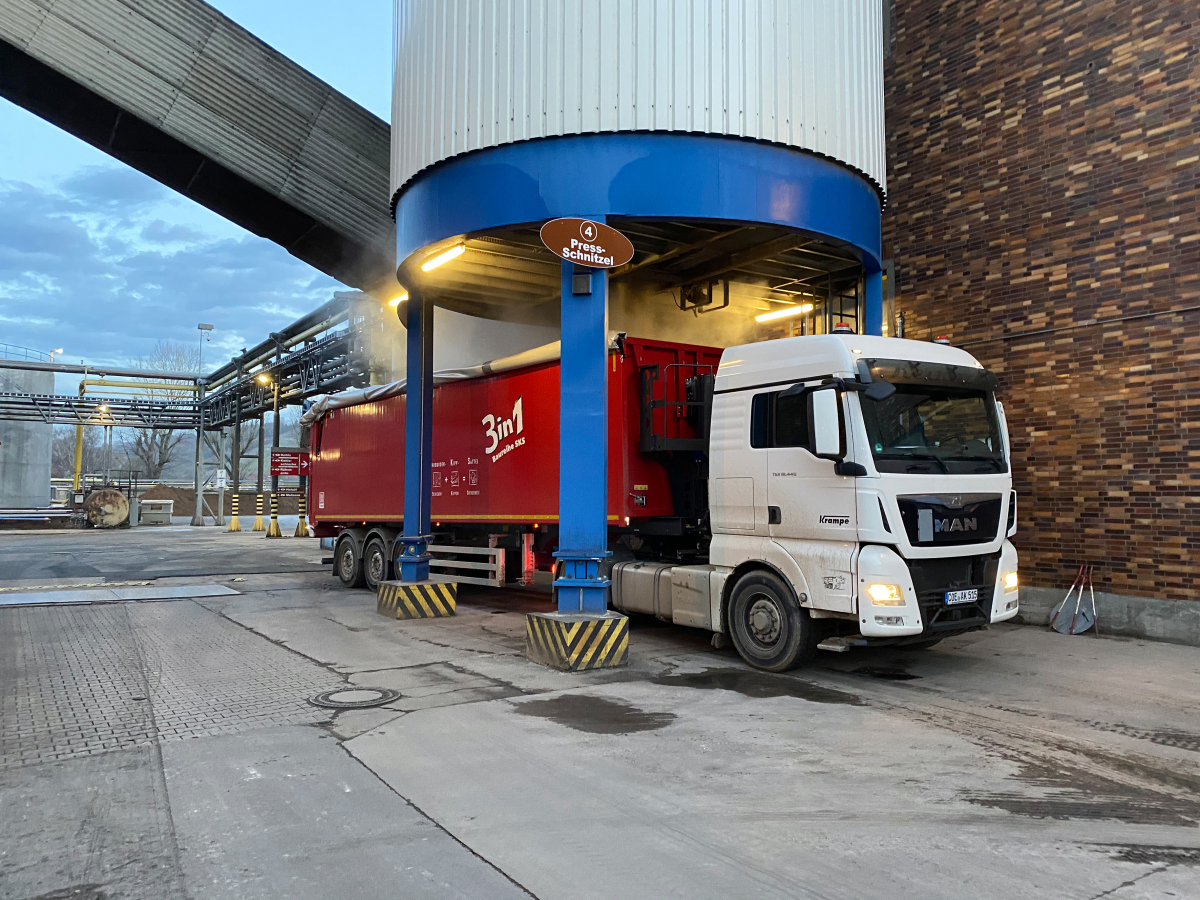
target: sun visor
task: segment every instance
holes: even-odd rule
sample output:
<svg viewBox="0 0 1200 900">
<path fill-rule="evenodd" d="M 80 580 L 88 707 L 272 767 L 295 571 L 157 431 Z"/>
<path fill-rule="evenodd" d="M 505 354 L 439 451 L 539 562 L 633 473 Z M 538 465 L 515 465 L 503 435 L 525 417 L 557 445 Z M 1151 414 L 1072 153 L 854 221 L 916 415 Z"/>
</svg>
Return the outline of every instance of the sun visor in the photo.
<svg viewBox="0 0 1200 900">
<path fill-rule="evenodd" d="M 910 360 L 868 359 L 866 361 L 872 380 L 882 380 L 897 384 L 921 384 L 934 386 L 993 391 L 999 390 L 998 380 L 992 372 L 980 367 Z"/>
</svg>

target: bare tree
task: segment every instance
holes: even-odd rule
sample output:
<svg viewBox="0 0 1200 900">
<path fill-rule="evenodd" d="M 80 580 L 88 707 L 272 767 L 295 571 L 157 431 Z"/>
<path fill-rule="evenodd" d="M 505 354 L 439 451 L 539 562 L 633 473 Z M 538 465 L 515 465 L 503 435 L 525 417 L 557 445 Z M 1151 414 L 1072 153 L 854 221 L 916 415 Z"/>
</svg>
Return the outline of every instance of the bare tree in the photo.
<svg viewBox="0 0 1200 900">
<path fill-rule="evenodd" d="M 241 429 L 241 456 L 244 458 L 251 455 L 253 449 L 256 454 L 258 435 L 258 423 L 255 419 L 251 421 L 243 421 Z M 204 442 L 214 459 L 219 458 L 219 431 L 204 433 Z M 230 436 L 230 443 L 226 450 L 225 464 L 224 468 L 230 477 L 233 473 L 232 427 L 228 429 Z M 241 473 L 244 481 L 247 469 L 244 465 Z"/>
<path fill-rule="evenodd" d="M 159 479 L 163 470 L 172 460 L 185 435 L 172 429 L 132 429 L 120 431 L 120 444 L 132 467 L 137 468 L 145 479 Z M 151 370 L 199 374 L 200 354 L 199 348 L 172 341 L 159 341 L 148 356 L 131 360 L 133 367 Z M 162 389 L 168 385 L 190 386 L 190 382 L 155 381 L 147 380 L 145 394 L 151 398 L 164 400 L 179 399 L 179 393 Z"/>
<path fill-rule="evenodd" d="M 291 447 L 300 446 L 301 428 L 300 424 L 301 410 L 295 407 L 286 407 L 280 410 L 280 446 Z"/>
<path fill-rule="evenodd" d="M 59 425 L 54 428 L 52 443 L 52 476 L 58 478 L 72 477 L 74 473 L 75 461 L 76 427 L 69 425 Z M 104 450 L 101 438 L 102 429 L 94 427 L 84 427 L 83 432 L 83 445 L 82 472 L 99 472 L 104 466 Z"/>
</svg>

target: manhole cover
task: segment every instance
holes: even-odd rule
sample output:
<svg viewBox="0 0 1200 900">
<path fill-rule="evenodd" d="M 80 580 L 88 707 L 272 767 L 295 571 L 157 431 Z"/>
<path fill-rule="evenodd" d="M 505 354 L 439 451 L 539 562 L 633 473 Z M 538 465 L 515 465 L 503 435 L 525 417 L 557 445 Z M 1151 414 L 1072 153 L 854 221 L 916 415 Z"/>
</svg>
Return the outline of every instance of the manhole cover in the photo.
<svg viewBox="0 0 1200 900">
<path fill-rule="evenodd" d="M 349 709 L 366 708 L 383 705 L 401 697 L 400 692 L 389 689 L 366 687 L 351 687 L 323 692 L 310 699 L 310 703 L 319 707 L 337 709 Z"/>
</svg>

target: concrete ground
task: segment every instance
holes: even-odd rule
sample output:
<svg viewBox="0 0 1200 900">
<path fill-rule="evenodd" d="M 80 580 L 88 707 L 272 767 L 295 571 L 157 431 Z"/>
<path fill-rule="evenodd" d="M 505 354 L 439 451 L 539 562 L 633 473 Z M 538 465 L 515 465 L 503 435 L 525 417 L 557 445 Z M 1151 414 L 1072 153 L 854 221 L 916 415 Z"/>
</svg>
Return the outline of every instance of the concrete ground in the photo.
<svg viewBox="0 0 1200 900">
<path fill-rule="evenodd" d="M 1199 898 L 1200 881 L 1200 649 L 1126 639 L 1073 637 L 1013 625 L 952 639 L 927 652 L 882 650 L 820 655 L 816 665 L 788 676 L 747 669 L 732 651 L 712 651 L 705 633 L 634 619 L 628 668 L 571 676 L 531 665 L 523 657 L 524 613 L 549 607 L 545 594 L 465 589 L 453 619 L 398 622 L 379 617 L 367 592 L 345 590 L 321 568 L 317 542 L 209 529 L 0 534 L 0 898 L 614 898 Z M 140 599 L 100 603 L 22 605 L 65 585 L 150 581 Z M 335 712 L 308 704 L 316 693 L 348 685 L 392 688 L 401 695 L 385 707 Z"/>
</svg>

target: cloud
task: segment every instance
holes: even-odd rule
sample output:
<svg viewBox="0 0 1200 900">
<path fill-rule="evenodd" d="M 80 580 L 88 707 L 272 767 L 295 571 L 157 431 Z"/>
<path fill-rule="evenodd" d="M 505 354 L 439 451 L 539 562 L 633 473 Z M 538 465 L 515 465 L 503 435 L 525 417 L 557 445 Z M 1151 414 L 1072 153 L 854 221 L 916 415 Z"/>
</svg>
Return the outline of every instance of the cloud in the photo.
<svg viewBox="0 0 1200 900">
<path fill-rule="evenodd" d="M 137 172 L 122 168 L 89 167 L 79 171 L 49 189 L 0 179 L 0 340 L 38 349 L 65 347 L 64 359 L 113 364 L 149 354 L 157 340 L 198 342 L 197 323 L 203 321 L 217 326 L 205 350 L 206 368 L 218 365 L 243 345 L 253 344 L 326 301 L 341 285 L 273 244 L 234 227 Z"/>
<path fill-rule="evenodd" d="M 186 225 L 169 223 L 160 219 L 156 219 L 140 231 L 140 235 L 143 241 L 154 244 L 175 243 L 190 243 L 203 240 L 212 237 L 204 232 Z"/>
</svg>

